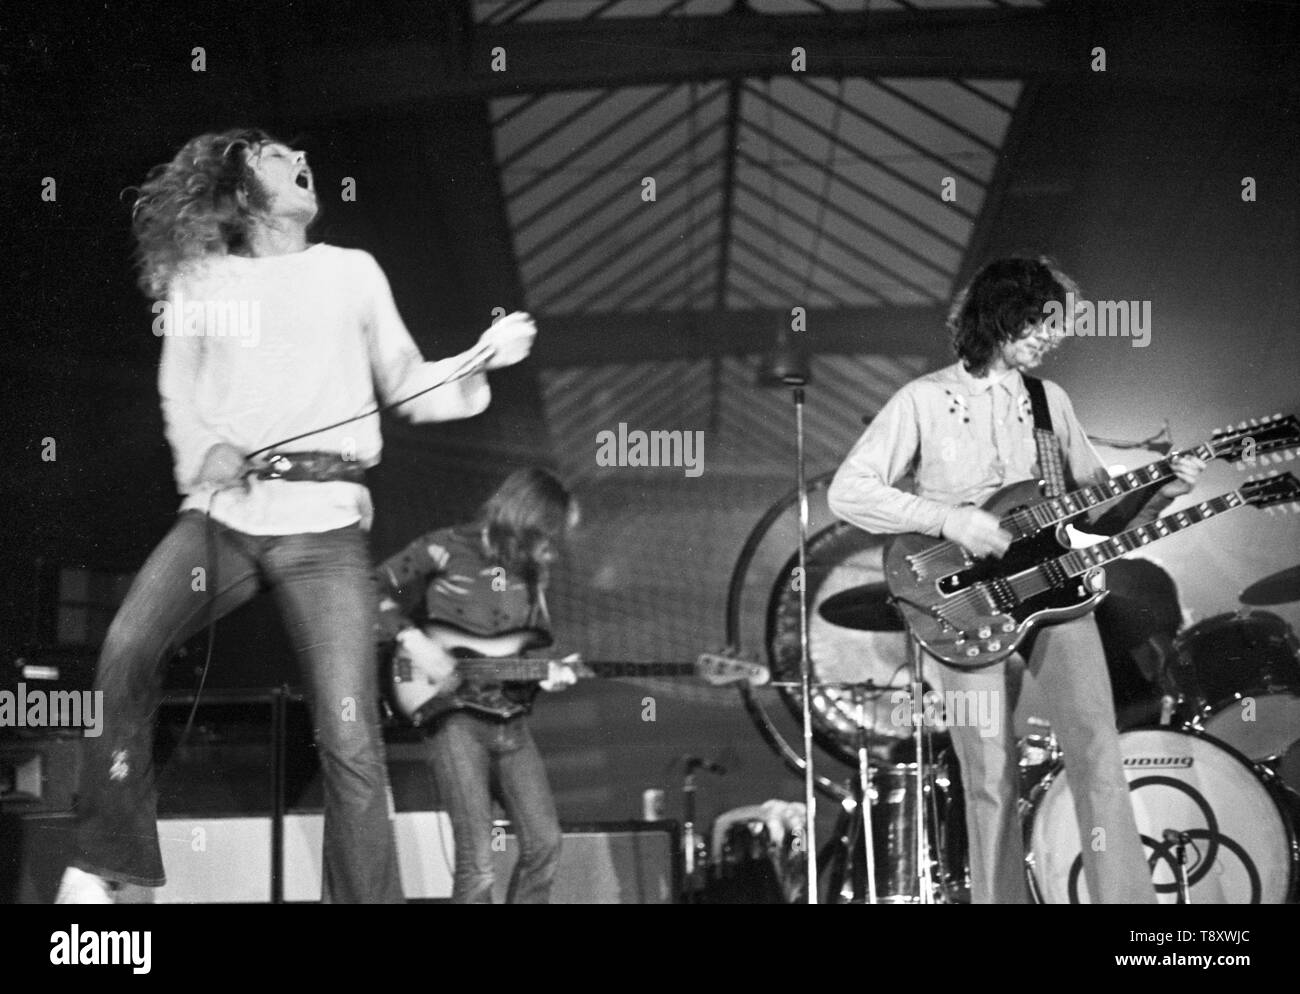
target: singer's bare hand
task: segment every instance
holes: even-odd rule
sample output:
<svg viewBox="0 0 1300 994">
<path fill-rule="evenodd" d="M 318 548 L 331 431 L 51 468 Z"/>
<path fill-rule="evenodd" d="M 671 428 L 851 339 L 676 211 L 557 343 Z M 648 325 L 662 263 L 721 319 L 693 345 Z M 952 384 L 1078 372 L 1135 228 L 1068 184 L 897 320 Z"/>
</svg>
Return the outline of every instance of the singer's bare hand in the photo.
<svg viewBox="0 0 1300 994">
<path fill-rule="evenodd" d="M 537 331 L 534 321 L 527 312 L 512 312 L 496 322 L 480 336 L 479 343 L 489 345 L 496 351 L 486 366 L 488 370 L 501 369 L 515 364 L 526 358 L 530 353 Z"/>
<path fill-rule="evenodd" d="M 243 454 L 232 445 L 223 442 L 215 444 L 208 449 L 195 482 L 198 486 L 209 486 L 220 489 L 239 483 L 245 468 Z"/>
</svg>

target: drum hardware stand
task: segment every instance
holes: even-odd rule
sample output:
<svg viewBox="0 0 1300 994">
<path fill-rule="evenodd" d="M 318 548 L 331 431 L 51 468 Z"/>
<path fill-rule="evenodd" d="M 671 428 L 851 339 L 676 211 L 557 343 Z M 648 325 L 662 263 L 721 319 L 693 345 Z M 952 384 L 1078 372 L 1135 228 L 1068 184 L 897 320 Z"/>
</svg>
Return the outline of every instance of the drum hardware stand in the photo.
<svg viewBox="0 0 1300 994">
<path fill-rule="evenodd" d="M 1161 696 L 1160 707 L 1159 726 L 1163 728 L 1168 727 L 1172 724 L 1173 717 L 1177 702 L 1176 698 L 1171 694 L 1165 694 Z"/>
<path fill-rule="evenodd" d="M 934 904 L 935 900 L 930 865 L 927 827 L 930 813 L 926 802 L 925 781 L 927 768 L 925 760 L 930 733 L 924 718 L 923 701 L 913 703 L 913 719 L 916 748 L 916 766 L 915 785 L 917 794 L 916 819 L 916 861 L 920 904 Z M 923 666 L 924 654 L 910 627 L 906 626 L 906 639 L 913 672 L 913 691 L 923 694 Z"/>
<path fill-rule="evenodd" d="M 695 826 L 697 816 L 696 805 L 696 772 L 702 768 L 715 773 L 725 773 L 724 769 L 716 763 L 708 762 L 696 756 L 687 756 L 685 760 L 685 770 L 683 782 L 683 823 L 682 844 L 684 861 L 683 890 L 686 903 L 698 903 L 706 888 L 709 857 L 707 841 L 697 833 Z"/>
<path fill-rule="evenodd" d="M 1191 904 L 1190 887 L 1187 872 L 1186 848 L 1189 841 L 1188 833 L 1167 829 L 1163 833 L 1164 842 L 1175 845 L 1175 862 L 1179 894 L 1184 904 Z"/>
<path fill-rule="evenodd" d="M 858 776 L 860 787 L 859 817 L 862 823 L 863 854 L 866 873 L 866 904 L 877 904 L 876 872 L 874 856 L 874 830 L 872 814 L 871 777 L 869 750 L 869 734 L 867 726 L 865 701 L 867 694 L 864 685 L 855 685 L 851 691 L 856 708 L 858 729 Z"/>
<path fill-rule="evenodd" d="M 859 788 L 853 814 L 841 811 L 835 827 L 836 839 L 826 845 L 823 855 L 830 870 L 827 894 L 833 898 L 837 889 L 842 897 L 846 880 L 850 896 L 857 891 L 857 877 L 853 855 L 859 823 L 862 829 L 863 863 L 865 870 L 865 904 L 878 904 L 872 815 L 871 784 L 871 770 L 869 754 L 869 735 L 866 717 L 866 701 L 873 693 L 878 694 L 888 688 L 877 686 L 872 680 L 858 683 L 818 683 L 819 688 L 844 688 L 851 691 L 856 714 L 858 761 L 856 781 Z M 849 793 L 854 795 L 853 780 L 849 781 Z"/>
</svg>

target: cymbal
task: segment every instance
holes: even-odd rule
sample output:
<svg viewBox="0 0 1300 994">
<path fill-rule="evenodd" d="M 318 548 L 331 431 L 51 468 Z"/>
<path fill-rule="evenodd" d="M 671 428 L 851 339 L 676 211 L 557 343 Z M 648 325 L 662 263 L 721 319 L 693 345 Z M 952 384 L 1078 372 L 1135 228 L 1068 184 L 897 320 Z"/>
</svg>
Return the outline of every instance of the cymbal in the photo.
<svg viewBox="0 0 1300 994">
<path fill-rule="evenodd" d="M 1242 603 L 1254 606 L 1266 606 L 1282 604 L 1300 600 L 1300 564 L 1274 573 L 1256 582 L 1248 587 L 1238 596 Z"/>
<path fill-rule="evenodd" d="M 885 632 L 900 632 L 905 629 L 901 614 L 889 600 L 889 591 L 886 584 L 878 583 L 858 586 L 842 591 L 826 599 L 819 607 L 818 612 L 824 620 L 836 626 L 864 631 Z"/>
</svg>

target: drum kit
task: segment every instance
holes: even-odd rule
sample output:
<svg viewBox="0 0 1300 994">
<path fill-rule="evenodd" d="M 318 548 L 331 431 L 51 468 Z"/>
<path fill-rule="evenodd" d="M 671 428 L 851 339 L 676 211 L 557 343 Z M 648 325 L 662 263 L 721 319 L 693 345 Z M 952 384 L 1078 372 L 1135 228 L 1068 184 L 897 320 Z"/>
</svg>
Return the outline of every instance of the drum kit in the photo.
<svg viewBox="0 0 1300 994">
<path fill-rule="evenodd" d="M 1241 593 L 1242 610 L 1206 619 L 1179 634 L 1159 683 L 1164 695 L 1160 722 L 1120 733 L 1121 752 L 1136 817 L 1159 900 L 1165 903 L 1285 903 L 1296 899 L 1300 868 L 1300 644 L 1283 618 L 1258 608 L 1300 601 L 1300 566 L 1267 577 Z M 942 689 L 942 671 L 932 660 L 920 675 L 919 659 L 882 582 L 883 539 L 835 522 L 809 538 L 804 566 L 809 656 L 814 671 L 809 708 L 817 744 L 854 771 L 845 783 L 817 776 L 819 790 L 840 804 L 834 836 L 818 852 L 820 900 L 837 903 L 964 903 L 969 901 L 968 842 L 960 778 L 942 720 L 912 703 Z M 1030 894 L 1041 903 L 1087 903 L 1080 840 L 1070 791 L 1069 762 L 1044 723 L 1031 719 L 1032 731 L 1019 739 L 1022 820 Z M 801 713 L 799 601 L 779 579 L 767 603 L 767 641 L 773 680 L 792 715 Z M 805 768 L 755 694 L 745 691 L 746 704 L 764 736 L 793 767 Z M 737 832 L 732 861 L 761 851 L 766 865 L 788 865 L 788 855 L 764 850 L 762 825 Z M 776 575 L 787 578 L 793 558 Z"/>
</svg>

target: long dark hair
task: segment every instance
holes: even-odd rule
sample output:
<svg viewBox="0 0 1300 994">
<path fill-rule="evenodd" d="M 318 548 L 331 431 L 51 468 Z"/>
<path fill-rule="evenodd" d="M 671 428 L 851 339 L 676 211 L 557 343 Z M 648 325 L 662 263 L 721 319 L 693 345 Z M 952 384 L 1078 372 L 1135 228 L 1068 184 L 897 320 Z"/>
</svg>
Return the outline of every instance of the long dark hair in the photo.
<svg viewBox="0 0 1300 994">
<path fill-rule="evenodd" d="M 1027 328 L 1044 320 L 1044 307 L 1050 301 L 1057 301 L 1065 308 L 1068 292 L 1079 298 L 1079 286 L 1049 258 L 1009 257 L 985 265 L 955 300 L 947 321 L 954 349 L 968 371 L 977 376 L 984 374 L 1002 345 L 1021 336 Z"/>
<path fill-rule="evenodd" d="M 489 557 L 509 571 L 521 573 L 531 585 L 544 584 L 547 577 L 547 550 L 560 551 L 573 513 L 574 499 L 562 482 L 547 470 L 533 467 L 514 471 L 501 483 L 480 509 L 476 524 L 483 533 Z"/>
<path fill-rule="evenodd" d="M 169 162 L 154 167 L 141 187 L 133 208 L 132 225 L 137 244 L 136 254 L 141 289 L 153 299 L 167 296 L 171 282 L 183 268 L 206 257 L 239 249 L 257 213 L 266 208 L 264 191 L 251 178 L 248 152 L 277 139 L 258 128 L 240 128 L 200 135 L 186 143 Z"/>
</svg>

